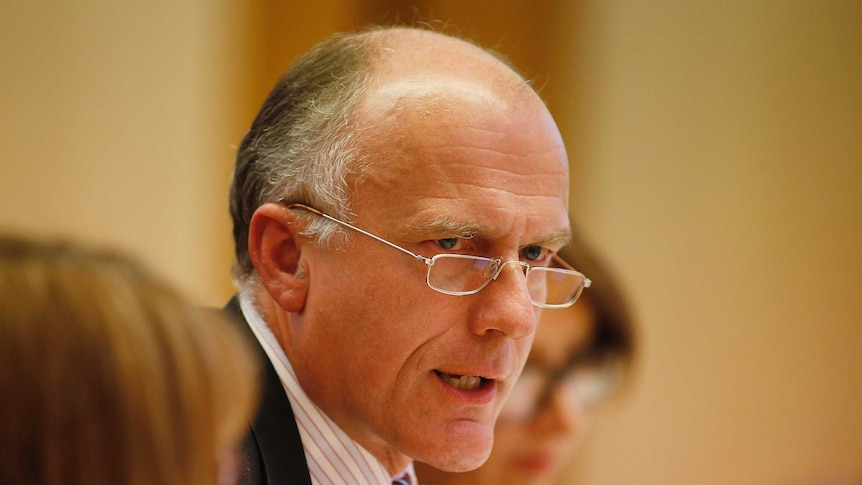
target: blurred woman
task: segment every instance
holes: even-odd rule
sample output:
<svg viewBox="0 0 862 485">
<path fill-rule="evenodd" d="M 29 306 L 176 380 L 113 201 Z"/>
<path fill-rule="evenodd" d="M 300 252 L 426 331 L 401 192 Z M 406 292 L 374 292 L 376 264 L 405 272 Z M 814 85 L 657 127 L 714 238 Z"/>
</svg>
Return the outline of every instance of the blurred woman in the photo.
<svg viewBox="0 0 862 485">
<path fill-rule="evenodd" d="M 531 352 L 523 372 L 504 407 L 496 424 L 494 445 L 488 461 L 479 469 L 465 473 L 447 473 L 417 462 L 416 471 L 421 485 L 491 484 L 496 485 L 535 485 L 556 483 L 563 469 L 584 437 L 591 413 L 610 396 L 630 367 L 634 352 L 633 325 L 622 294 L 611 274 L 581 239 L 577 238 L 558 254 L 561 259 L 590 278 L 593 283 L 571 307 L 560 309 L 544 309 L 541 314 Z"/>
<path fill-rule="evenodd" d="M 162 281 L 125 257 L 63 242 L 42 242 L 0 235 L 0 419 L 0 484 L 202 484 L 231 483 L 237 465 L 234 450 L 256 408 L 257 398 L 257 362 L 241 336 L 214 311 L 193 307 Z"/>
</svg>

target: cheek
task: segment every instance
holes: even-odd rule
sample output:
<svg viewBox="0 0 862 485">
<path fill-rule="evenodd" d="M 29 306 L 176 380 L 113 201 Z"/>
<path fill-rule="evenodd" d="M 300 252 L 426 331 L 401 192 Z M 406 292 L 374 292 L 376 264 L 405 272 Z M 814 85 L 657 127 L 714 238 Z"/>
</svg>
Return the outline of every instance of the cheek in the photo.
<svg viewBox="0 0 862 485">
<path fill-rule="evenodd" d="M 369 415 L 384 407 L 402 385 L 404 369 L 409 367 L 409 356 L 416 346 L 415 337 L 410 334 L 400 318 L 389 316 L 377 301 L 350 298 L 343 294 L 320 302 L 315 315 L 305 319 L 306 330 L 304 336 L 306 343 L 302 345 L 303 362 L 311 362 L 303 368 L 308 379 L 302 384 L 313 398 L 325 404 L 324 409 L 337 415 L 345 415 L 360 421 L 365 421 Z M 344 407 L 344 400 L 354 403 L 348 407 Z"/>
<path fill-rule="evenodd" d="M 403 279 L 385 275 L 374 278 L 353 279 L 341 274 L 322 274 L 317 291 L 310 300 L 309 309 L 316 314 L 305 321 L 317 327 L 313 332 L 319 344 L 339 350 L 343 363 L 348 373 L 361 370 L 365 381 L 379 384 L 405 365 L 413 353 L 436 332 L 440 322 L 449 320 L 441 317 L 441 312 L 434 311 L 424 286 L 417 289 L 414 285 L 404 283 Z"/>
</svg>

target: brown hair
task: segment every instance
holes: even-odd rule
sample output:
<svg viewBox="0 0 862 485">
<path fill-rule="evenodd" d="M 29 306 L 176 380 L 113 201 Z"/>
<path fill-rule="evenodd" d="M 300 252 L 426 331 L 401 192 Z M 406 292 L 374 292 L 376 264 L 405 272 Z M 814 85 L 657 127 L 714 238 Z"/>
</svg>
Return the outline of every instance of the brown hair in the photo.
<svg viewBox="0 0 862 485">
<path fill-rule="evenodd" d="M 0 388 L 3 410 L 0 420 L 0 482 L 22 484 L 93 484 L 216 483 L 220 468 L 216 454 L 237 444 L 257 404 L 257 362 L 246 341 L 214 311 L 195 307 L 184 300 L 175 290 L 125 256 L 62 242 L 42 242 L 0 235 Z"/>
<path fill-rule="evenodd" d="M 611 358 L 620 361 L 627 366 L 631 366 L 636 355 L 636 345 L 635 324 L 628 301 L 616 275 L 577 229 L 573 227 L 572 241 L 565 247 L 559 251 L 559 256 L 577 270 L 583 273 L 592 280 L 592 285 L 582 293 L 581 299 L 588 301 L 595 312 L 596 324 L 594 337 L 586 352 L 586 359 L 599 361 Z"/>
</svg>

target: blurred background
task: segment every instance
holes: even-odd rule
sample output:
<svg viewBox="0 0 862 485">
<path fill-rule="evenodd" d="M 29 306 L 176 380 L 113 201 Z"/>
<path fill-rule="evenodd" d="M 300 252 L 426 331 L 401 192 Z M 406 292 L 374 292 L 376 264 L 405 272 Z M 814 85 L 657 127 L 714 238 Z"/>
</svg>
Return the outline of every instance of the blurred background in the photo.
<svg viewBox="0 0 862 485">
<path fill-rule="evenodd" d="M 640 354 L 635 375 L 625 394 L 600 414 L 566 484 L 862 484 L 862 13 L 862 2 L 833 0 L 687 2 L 682 0 L 619 1 L 295 0 L 145 2 L 0 0 L 0 229 L 73 237 L 121 248 L 138 256 L 204 305 L 222 306 L 233 291 L 229 275 L 232 245 L 226 201 L 234 151 L 271 85 L 292 60 L 331 32 L 373 23 L 426 21 L 440 29 L 467 35 L 510 56 L 537 85 L 559 123 L 571 160 L 571 214 L 623 280 L 639 320 Z"/>
</svg>

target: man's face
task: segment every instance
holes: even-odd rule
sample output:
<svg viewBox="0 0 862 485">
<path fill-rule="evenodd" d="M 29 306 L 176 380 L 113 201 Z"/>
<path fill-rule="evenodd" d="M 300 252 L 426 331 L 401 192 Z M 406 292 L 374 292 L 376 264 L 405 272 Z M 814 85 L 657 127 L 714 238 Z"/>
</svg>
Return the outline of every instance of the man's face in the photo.
<svg viewBox="0 0 862 485">
<path fill-rule="evenodd" d="M 313 400 L 349 434 L 391 469 L 406 465 L 409 457 L 455 472 L 478 467 L 490 454 L 496 417 L 527 356 L 533 337 L 537 316 L 528 296 L 523 269 L 508 264 L 498 278 L 474 296 L 454 296 L 438 293 L 426 285 L 427 264 L 353 231 L 347 244 L 330 248 L 308 243 L 302 253 L 309 286 L 305 308 L 292 323 L 292 361 L 301 384 Z M 362 152 L 368 156 L 367 166 L 355 182 L 352 208 L 357 226 L 425 257 L 447 252 L 543 263 L 566 242 L 560 235 L 568 233 L 566 156 L 557 129 L 541 102 L 530 93 L 510 93 L 512 99 L 492 95 L 479 85 L 453 85 L 452 79 L 423 78 L 382 85 L 365 100 L 359 121 Z"/>
</svg>

